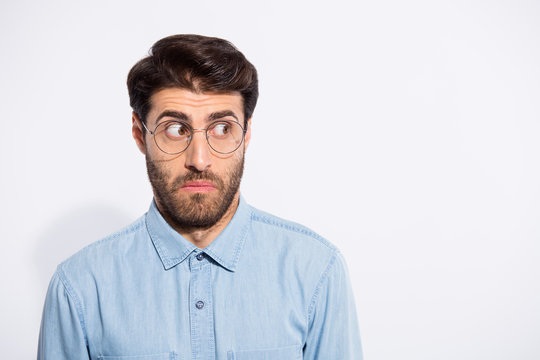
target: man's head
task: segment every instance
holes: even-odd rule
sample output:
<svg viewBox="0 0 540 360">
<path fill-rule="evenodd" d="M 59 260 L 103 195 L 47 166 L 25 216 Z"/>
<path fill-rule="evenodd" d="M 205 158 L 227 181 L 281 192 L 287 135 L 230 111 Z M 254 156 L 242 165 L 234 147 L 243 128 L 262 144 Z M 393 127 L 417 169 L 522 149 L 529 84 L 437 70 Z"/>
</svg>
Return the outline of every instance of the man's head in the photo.
<svg viewBox="0 0 540 360">
<path fill-rule="evenodd" d="M 222 39 L 197 35 L 173 35 L 157 41 L 152 47 L 148 56 L 140 60 L 130 71 L 128 75 L 127 83 L 131 106 L 140 119 L 144 122 L 151 107 L 151 96 L 161 89 L 170 88 L 182 88 L 197 93 L 213 92 L 218 93 L 238 93 L 242 96 L 244 117 L 246 122 L 251 118 L 258 99 L 258 81 L 256 69 L 230 42 Z"/>
<path fill-rule="evenodd" d="M 225 40 L 194 35 L 176 35 L 159 40 L 152 48 L 149 56 L 139 61 L 130 71 L 127 82 L 133 114 L 133 135 L 140 150 L 145 154 L 148 173 L 158 207 L 168 221 L 177 228 L 189 229 L 206 229 L 217 223 L 232 207 L 233 200 L 237 198 L 244 161 L 244 153 L 251 136 L 251 119 L 258 97 L 257 71 L 234 46 Z M 223 144 L 222 137 L 235 135 L 235 146 Z"/>
</svg>

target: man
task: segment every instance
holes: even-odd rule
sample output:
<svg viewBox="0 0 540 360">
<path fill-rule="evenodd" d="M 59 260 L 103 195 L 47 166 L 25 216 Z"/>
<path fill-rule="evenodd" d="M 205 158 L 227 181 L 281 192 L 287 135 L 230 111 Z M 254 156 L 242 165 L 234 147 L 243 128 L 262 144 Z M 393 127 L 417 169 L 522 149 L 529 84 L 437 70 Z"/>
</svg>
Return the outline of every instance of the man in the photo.
<svg viewBox="0 0 540 360">
<path fill-rule="evenodd" d="M 334 246 L 307 228 L 260 211 L 248 205 L 239 192 L 245 153 L 251 137 L 251 119 L 258 97 L 257 71 L 234 46 L 225 40 L 194 35 L 175 35 L 160 40 L 152 47 L 150 55 L 137 63 L 130 71 L 127 82 L 132 109 L 132 134 L 139 149 L 145 156 L 154 198 L 147 213 L 128 227 L 78 252 L 59 266 L 50 283 L 45 304 L 39 341 L 38 359 L 156 360 L 160 359 L 277 360 L 308 359 L 329 360 L 362 358 L 353 296 L 344 259 Z"/>
</svg>

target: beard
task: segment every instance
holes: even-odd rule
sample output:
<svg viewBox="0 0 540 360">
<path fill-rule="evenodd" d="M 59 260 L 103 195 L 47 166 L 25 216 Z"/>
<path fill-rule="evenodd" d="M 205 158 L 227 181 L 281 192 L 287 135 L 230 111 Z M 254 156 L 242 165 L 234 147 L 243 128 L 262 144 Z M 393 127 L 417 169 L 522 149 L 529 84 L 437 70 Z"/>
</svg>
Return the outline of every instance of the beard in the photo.
<svg viewBox="0 0 540 360">
<path fill-rule="evenodd" d="M 160 210 L 173 227 L 188 230 L 208 229 L 217 223 L 225 214 L 230 207 L 240 185 L 244 167 L 244 155 L 230 167 L 222 178 L 209 170 L 202 171 L 190 170 L 187 174 L 177 177 L 170 181 L 171 175 L 161 166 L 152 160 L 147 153 L 146 158 L 147 171 L 156 199 L 161 206 Z M 180 189 L 188 181 L 211 181 L 217 189 L 207 193 L 189 193 L 181 194 Z"/>
</svg>

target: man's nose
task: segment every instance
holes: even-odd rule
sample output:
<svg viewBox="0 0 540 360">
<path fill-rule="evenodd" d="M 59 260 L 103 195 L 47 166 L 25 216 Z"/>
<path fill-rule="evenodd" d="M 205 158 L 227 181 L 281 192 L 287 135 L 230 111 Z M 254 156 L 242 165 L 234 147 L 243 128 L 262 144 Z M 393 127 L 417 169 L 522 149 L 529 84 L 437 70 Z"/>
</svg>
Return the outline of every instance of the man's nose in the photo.
<svg viewBox="0 0 540 360">
<path fill-rule="evenodd" d="M 185 151 L 185 167 L 189 169 L 196 170 L 202 172 L 209 168 L 211 164 L 211 156 L 209 147 L 204 130 L 194 130 L 191 141 L 188 147 Z"/>
</svg>

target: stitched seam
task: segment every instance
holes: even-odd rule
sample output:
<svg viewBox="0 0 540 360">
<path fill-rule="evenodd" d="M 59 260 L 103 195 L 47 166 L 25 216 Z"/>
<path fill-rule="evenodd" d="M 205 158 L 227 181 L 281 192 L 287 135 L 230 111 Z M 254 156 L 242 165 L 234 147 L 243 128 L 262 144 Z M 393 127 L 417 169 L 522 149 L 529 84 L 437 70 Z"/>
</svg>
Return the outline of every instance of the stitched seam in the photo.
<svg viewBox="0 0 540 360">
<path fill-rule="evenodd" d="M 147 220 L 148 213 L 144 218 L 144 222 L 146 226 L 146 229 L 155 248 L 158 254 L 162 261 L 164 266 L 167 270 L 179 263 L 185 259 L 187 255 L 193 251 L 193 249 L 187 248 L 180 256 L 176 257 L 170 257 L 169 253 L 165 247 L 161 246 L 161 242 L 158 235 L 153 231 Z"/>
<path fill-rule="evenodd" d="M 255 352 L 264 351 L 280 350 L 293 349 L 297 349 L 301 347 L 301 345 L 287 345 L 289 346 L 271 347 L 258 348 L 250 349 L 240 349 L 236 350 L 237 353 L 244 352 L 252 352 L 257 351 Z"/>
<path fill-rule="evenodd" d="M 123 237 L 137 231 L 138 230 L 144 225 L 140 218 L 139 220 L 137 220 L 133 223 L 115 233 L 111 234 L 100 240 L 94 242 L 86 246 L 84 249 L 90 249 L 103 243 L 109 242 L 114 240 L 120 237 Z"/>
<path fill-rule="evenodd" d="M 248 232 L 249 224 L 247 224 L 244 228 L 239 241 L 238 242 L 237 246 L 235 248 L 233 256 L 232 264 L 227 264 L 227 262 L 220 256 L 213 251 L 212 250 L 206 251 L 209 255 L 210 255 L 215 259 L 224 264 L 232 270 L 234 270 L 236 266 L 235 265 L 239 257 L 240 251 L 245 240 L 246 236 Z"/>
<path fill-rule="evenodd" d="M 329 262 L 321 276 L 318 282 L 311 300 L 310 304 L 308 308 L 307 319 L 307 324 L 308 328 L 309 328 L 314 308 L 319 297 L 320 291 L 325 281 L 328 277 L 328 275 L 336 261 L 337 257 L 337 250 L 335 250 L 332 255 Z"/>
<path fill-rule="evenodd" d="M 233 257 L 233 266 L 232 264 L 233 269 L 236 268 L 236 265 L 239 257 L 247 236 L 249 228 L 250 228 L 253 215 L 253 213 L 249 208 L 250 214 L 249 219 L 250 217 L 250 219 L 249 223 L 245 224 L 245 226 L 243 230 L 243 235 L 242 233 L 241 239 L 238 243 Z"/>
<path fill-rule="evenodd" d="M 145 216 L 144 223 L 145 221 L 146 228 L 156 249 L 159 254 L 164 260 L 164 261 L 168 263 L 169 256 L 168 255 L 165 249 L 161 247 L 158 241 L 156 241 L 158 237 L 152 230 L 147 220 L 147 216 Z"/>
<path fill-rule="evenodd" d="M 216 260 L 224 265 L 228 269 L 235 272 L 237 262 L 240 255 L 241 250 L 245 242 L 251 222 L 252 216 L 253 214 L 251 210 L 249 210 L 250 214 L 249 213 L 250 220 L 242 229 L 239 240 L 234 250 L 234 251 L 231 263 L 227 263 L 224 259 L 211 249 L 205 251 L 210 255 Z"/>
<path fill-rule="evenodd" d="M 62 268 L 59 265 L 57 272 L 59 278 L 62 284 L 68 295 L 74 303 L 77 310 L 77 315 L 79 319 L 79 322 L 81 326 L 86 346 L 89 346 L 89 342 L 85 323 L 84 318 L 84 309 L 82 305 L 73 288 L 69 282 Z"/>
<path fill-rule="evenodd" d="M 226 264 L 226 260 L 225 262 L 222 257 L 221 257 L 211 249 L 206 250 L 202 251 L 205 252 L 213 258 L 219 262 L 225 265 L 226 268 L 227 266 L 228 268 L 229 264 Z"/>
<path fill-rule="evenodd" d="M 165 268 L 170 268 L 174 262 L 175 261 L 171 261 L 171 259 L 168 254 L 165 248 L 161 247 L 161 246 L 158 240 L 158 236 L 152 231 L 151 227 L 148 222 L 147 219 L 148 213 L 144 218 L 144 224 L 145 222 L 146 229 L 151 239 L 151 240 L 164 264 Z"/>
<path fill-rule="evenodd" d="M 295 226 L 273 219 L 266 217 L 253 214 L 252 213 L 252 219 L 259 222 L 274 226 L 291 231 L 309 236 L 317 240 L 323 244 L 328 248 L 335 251 L 335 247 L 331 245 L 328 241 L 316 233 L 305 228 L 302 228 Z"/>
</svg>

